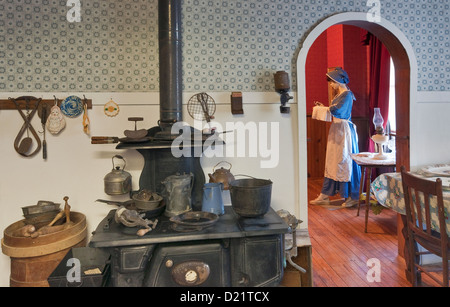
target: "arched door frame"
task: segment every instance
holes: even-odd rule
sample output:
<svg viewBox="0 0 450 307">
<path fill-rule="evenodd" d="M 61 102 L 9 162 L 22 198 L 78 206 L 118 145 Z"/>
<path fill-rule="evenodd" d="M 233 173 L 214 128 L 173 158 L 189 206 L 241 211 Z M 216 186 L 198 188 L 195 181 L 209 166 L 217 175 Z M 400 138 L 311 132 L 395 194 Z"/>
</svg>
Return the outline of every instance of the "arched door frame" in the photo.
<svg viewBox="0 0 450 307">
<path fill-rule="evenodd" d="M 306 61 L 308 53 L 315 40 L 329 27 L 340 24 L 353 25 L 367 30 L 376 36 L 386 47 L 390 53 L 395 67 L 396 91 L 396 110 L 397 132 L 396 144 L 397 152 L 397 167 L 404 165 L 408 168 L 410 167 L 410 108 L 414 105 L 417 94 L 417 61 L 412 46 L 402 31 L 393 24 L 383 18 L 378 22 L 369 21 L 366 13 L 356 12 L 349 12 L 334 15 L 321 22 L 310 32 L 303 42 L 297 60 L 298 133 L 299 155 L 298 201 L 300 205 L 298 214 L 299 218 L 306 222 L 301 224 L 301 228 L 307 228 L 308 224 L 308 199 L 307 156 L 307 136 L 306 113 Z"/>
</svg>

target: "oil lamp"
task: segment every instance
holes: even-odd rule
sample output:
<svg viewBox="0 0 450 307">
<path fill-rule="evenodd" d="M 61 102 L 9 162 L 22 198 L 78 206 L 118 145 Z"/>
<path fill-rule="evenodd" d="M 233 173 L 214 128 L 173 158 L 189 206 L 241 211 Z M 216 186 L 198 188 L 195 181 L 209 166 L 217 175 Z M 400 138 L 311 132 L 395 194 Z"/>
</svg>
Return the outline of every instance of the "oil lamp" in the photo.
<svg viewBox="0 0 450 307">
<path fill-rule="evenodd" d="M 374 159 L 379 160 L 386 160 L 387 158 L 383 151 L 383 144 L 385 144 L 388 140 L 388 136 L 384 134 L 383 124 L 384 122 L 383 117 L 382 117 L 380 112 L 380 108 L 374 108 L 374 112 L 373 123 L 375 127 L 376 134 L 372 136 L 372 140 L 377 144 L 378 148 L 378 154 L 373 157 Z"/>
</svg>

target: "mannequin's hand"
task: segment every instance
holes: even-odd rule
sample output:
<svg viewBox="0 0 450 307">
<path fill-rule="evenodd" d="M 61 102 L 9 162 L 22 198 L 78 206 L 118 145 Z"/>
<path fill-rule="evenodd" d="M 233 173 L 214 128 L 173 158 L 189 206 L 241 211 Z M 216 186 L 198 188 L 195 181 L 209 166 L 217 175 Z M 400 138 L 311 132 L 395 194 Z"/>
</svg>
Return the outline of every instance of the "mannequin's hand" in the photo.
<svg viewBox="0 0 450 307">
<path fill-rule="evenodd" d="M 317 106 L 324 106 L 321 102 L 315 101 L 314 100 L 314 105 Z"/>
</svg>

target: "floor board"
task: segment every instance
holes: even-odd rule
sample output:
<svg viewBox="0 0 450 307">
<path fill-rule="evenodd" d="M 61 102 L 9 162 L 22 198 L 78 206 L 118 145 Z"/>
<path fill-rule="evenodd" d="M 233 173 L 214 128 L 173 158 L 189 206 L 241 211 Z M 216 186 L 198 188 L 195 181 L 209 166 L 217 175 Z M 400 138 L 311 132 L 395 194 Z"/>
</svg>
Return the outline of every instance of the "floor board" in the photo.
<svg viewBox="0 0 450 307">
<path fill-rule="evenodd" d="M 356 214 L 358 208 L 342 208 L 337 205 L 335 209 L 328 206 L 309 205 L 309 232 L 312 244 L 313 265 L 314 287 L 409 287 L 410 283 L 406 280 L 405 269 L 405 262 L 397 253 L 397 232 L 396 228 L 397 214 L 390 210 L 383 210 L 380 215 L 375 215 L 370 211 L 369 218 L 368 233 L 364 233 L 364 205 L 358 218 Z M 366 277 L 371 267 L 368 267 L 368 259 L 378 259 L 380 266 L 380 282 L 374 281 Z M 311 179 L 309 183 L 309 194 L 310 200 L 316 197 L 320 192 L 322 179 Z"/>
<path fill-rule="evenodd" d="M 370 209 L 369 213 L 368 232 L 364 233 L 365 215 L 365 205 L 361 207 L 360 216 L 356 216 L 358 207 L 344 208 L 336 201 L 337 206 L 308 205 L 308 227 L 312 248 L 313 283 L 314 287 L 408 287 L 412 285 L 407 281 L 405 271 L 406 267 L 404 259 L 398 255 L 397 226 L 397 213 L 386 208 L 376 216 Z M 314 199 L 320 192 L 322 186 L 323 178 L 309 179 L 308 186 L 308 194 L 309 200 Z M 379 281 L 368 275 L 373 265 L 373 259 L 379 261 L 380 273 Z M 436 286 L 435 282 L 423 274 L 423 286 Z M 290 287 L 294 285 L 284 284 Z M 332 200 L 337 200 L 335 196 Z"/>
</svg>

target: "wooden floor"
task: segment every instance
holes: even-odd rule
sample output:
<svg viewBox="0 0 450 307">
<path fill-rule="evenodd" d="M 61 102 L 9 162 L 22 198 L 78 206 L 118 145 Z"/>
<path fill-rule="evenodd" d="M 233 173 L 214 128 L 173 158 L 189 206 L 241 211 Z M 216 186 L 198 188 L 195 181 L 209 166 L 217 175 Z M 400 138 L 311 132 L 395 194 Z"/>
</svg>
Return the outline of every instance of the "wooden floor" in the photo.
<svg viewBox="0 0 450 307">
<path fill-rule="evenodd" d="M 357 210 L 356 206 L 351 208 L 344 208 L 336 205 L 338 209 L 317 205 L 309 205 L 309 230 L 312 246 L 313 282 L 315 287 L 411 287 L 410 283 L 406 280 L 404 259 L 398 255 L 397 238 L 397 213 L 385 208 L 379 215 L 374 215 L 370 210 L 368 229 L 368 233 L 364 233 L 364 221 L 365 207 L 363 206 L 359 217 L 356 216 Z M 374 259 L 380 263 L 380 277 L 379 282 L 371 282 L 367 275 L 373 264 L 369 267 L 367 263 L 369 259 Z M 308 191 L 310 200 L 315 198 L 320 192 L 323 179 L 310 179 Z"/>
</svg>

